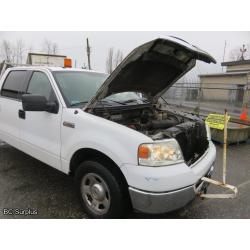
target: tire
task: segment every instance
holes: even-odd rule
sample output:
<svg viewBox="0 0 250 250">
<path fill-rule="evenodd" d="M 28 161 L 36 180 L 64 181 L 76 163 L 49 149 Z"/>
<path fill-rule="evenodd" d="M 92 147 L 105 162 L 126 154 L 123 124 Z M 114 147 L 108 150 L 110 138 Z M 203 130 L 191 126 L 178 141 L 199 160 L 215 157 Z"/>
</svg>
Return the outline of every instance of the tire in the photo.
<svg viewBox="0 0 250 250">
<path fill-rule="evenodd" d="M 119 179 L 120 178 L 114 175 L 109 169 L 100 163 L 93 161 L 84 161 L 77 169 L 75 175 L 75 181 L 78 194 L 80 198 L 81 203 L 85 211 L 90 218 L 94 218 L 98 219 L 101 218 L 105 219 L 112 218 L 122 218 L 126 214 L 128 207 L 128 199 L 126 199 L 126 194 L 123 193 L 126 188 Z"/>
</svg>

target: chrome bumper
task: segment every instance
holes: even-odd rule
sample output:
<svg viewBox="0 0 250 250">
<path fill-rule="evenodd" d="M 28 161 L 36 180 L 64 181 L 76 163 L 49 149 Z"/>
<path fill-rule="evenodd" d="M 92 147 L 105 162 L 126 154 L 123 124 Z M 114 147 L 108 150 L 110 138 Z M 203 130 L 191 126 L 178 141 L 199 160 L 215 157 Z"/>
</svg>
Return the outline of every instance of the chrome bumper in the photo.
<svg viewBox="0 0 250 250">
<path fill-rule="evenodd" d="M 197 193 L 208 186 L 204 187 L 202 182 L 199 182 L 193 185 L 173 191 L 161 193 L 155 193 L 143 191 L 130 187 L 129 186 L 129 191 L 132 204 L 133 208 L 138 211 L 145 213 L 154 214 L 159 214 L 168 212 L 176 210 L 181 208 L 185 206 L 193 200 L 195 199 Z M 205 176 L 211 176 L 213 169 L 213 165 Z"/>
</svg>

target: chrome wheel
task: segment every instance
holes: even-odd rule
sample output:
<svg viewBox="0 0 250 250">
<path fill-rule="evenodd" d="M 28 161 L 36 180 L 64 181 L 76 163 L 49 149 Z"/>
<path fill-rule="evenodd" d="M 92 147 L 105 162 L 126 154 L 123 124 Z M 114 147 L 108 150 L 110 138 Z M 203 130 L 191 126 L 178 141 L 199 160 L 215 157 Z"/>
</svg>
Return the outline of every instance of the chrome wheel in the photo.
<svg viewBox="0 0 250 250">
<path fill-rule="evenodd" d="M 81 184 L 81 194 L 84 201 L 91 211 L 99 215 L 101 215 L 105 214 L 109 210 L 111 201 L 110 192 L 108 187 L 105 181 L 99 175 L 92 173 L 87 173 L 83 178 Z"/>
</svg>

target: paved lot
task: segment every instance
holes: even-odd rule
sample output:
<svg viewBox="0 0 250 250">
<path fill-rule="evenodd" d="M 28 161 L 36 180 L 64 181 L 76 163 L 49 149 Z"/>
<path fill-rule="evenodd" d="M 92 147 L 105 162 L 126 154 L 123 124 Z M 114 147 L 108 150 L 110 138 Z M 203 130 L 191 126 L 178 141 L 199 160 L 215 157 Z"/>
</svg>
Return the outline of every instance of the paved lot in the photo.
<svg viewBox="0 0 250 250">
<path fill-rule="evenodd" d="M 0 142 L 0 218 L 87 218 L 80 206 L 74 191 L 74 187 L 72 179 L 6 144 Z M 132 213 L 127 218 L 250 218 L 250 142 L 242 144 L 230 146 L 228 156 L 228 182 L 239 187 L 239 194 L 237 198 L 233 200 L 203 200 L 197 199 L 185 208 L 175 212 L 158 216 L 154 216 Z M 38 214 L 30 216 L 7 216 L 3 214 L 3 208 L 21 208 L 19 209 L 32 208 L 37 209 Z M 214 178 L 221 178 L 222 152 L 222 147 L 217 144 L 217 155 L 216 170 Z M 214 188 L 210 188 L 209 192 L 216 191 Z"/>
</svg>

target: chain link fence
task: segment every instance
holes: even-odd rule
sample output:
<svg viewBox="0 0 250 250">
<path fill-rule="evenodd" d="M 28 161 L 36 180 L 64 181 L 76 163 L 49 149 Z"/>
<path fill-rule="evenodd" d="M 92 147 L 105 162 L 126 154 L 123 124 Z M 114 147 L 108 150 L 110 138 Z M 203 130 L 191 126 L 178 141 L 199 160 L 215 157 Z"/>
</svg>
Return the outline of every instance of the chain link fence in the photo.
<svg viewBox="0 0 250 250">
<path fill-rule="evenodd" d="M 199 83 L 176 83 L 162 96 L 169 104 L 173 104 L 177 106 L 181 107 L 195 113 L 204 113 L 206 114 L 212 112 L 219 113 L 223 113 L 226 108 L 230 114 L 237 117 L 241 114 L 243 106 L 247 103 L 250 108 L 250 92 L 249 88 L 245 85 L 231 84 L 208 84 L 204 84 L 205 86 Z"/>
</svg>

